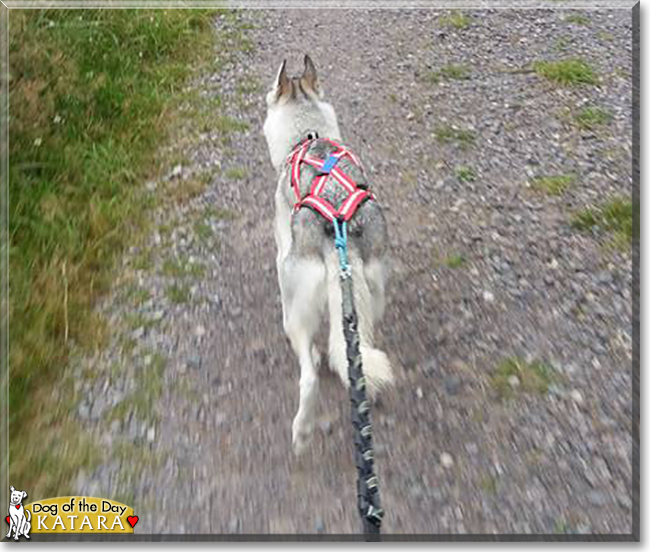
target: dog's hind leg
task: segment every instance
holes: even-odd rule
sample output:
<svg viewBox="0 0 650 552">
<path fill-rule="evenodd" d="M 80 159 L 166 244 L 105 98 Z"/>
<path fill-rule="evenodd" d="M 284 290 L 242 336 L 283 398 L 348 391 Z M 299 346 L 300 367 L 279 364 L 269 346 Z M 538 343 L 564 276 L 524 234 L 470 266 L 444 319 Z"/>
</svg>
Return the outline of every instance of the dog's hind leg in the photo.
<svg viewBox="0 0 650 552">
<path fill-rule="evenodd" d="M 311 436 L 315 419 L 315 411 L 318 387 L 318 366 L 320 358 L 312 343 L 321 319 L 325 303 L 325 267 L 322 261 L 316 258 L 296 258 L 289 255 L 283 264 L 281 275 L 283 282 L 284 319 L 285 331 L 299 360 L 301 372 L 300 379 L 300 398 L 298 410 L 293 422 L 293 446 L 296 454 L 303 452 Z"/>
</svg>

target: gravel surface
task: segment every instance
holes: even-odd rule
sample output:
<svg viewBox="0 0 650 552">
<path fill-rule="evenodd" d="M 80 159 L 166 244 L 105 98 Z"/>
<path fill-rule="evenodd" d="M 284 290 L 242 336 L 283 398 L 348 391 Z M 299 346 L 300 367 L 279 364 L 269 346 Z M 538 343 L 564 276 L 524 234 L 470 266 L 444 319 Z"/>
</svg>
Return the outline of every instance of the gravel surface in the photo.
<svg viewBox="0 0 650 552">
<path fill-rule="evenodd" d="M 237 22 L 254 47 L 239 51 L 225 67 L 195 83 L 201 94 L 220 97 L 222 112 L 244 123 L 225 141 L 217 129 L 207 129 L 188 145 L 188 162 L 171 167 L 167 180 L 181 187 L 199 170 L 214 174 L 200 195 L 159 213 L 150 243 L 127 254 L 113 293 L 101 307 L 115 328 L 126 327 L 107 349 L 74 365 L 80 399 L 76 415 L 107 454 L 98 469 L 78 475 L 76 492 L 125 500 L 140 517 L 138 533 L 347 533 L 359 531 L 347 394 L 335 377 L 323 369 L 318 430 L 309 453 L 297 460 L 291 453 L 291 421 L 297 407 L 299 368 L 283 333 L 272 228 L 272 205 L 276 182 L 261 131 L 265 113 L 264 92 L 284 56 L 296 73 L 306 50 L 316 62 L 326 96 L 335 106 L 344 138 L 362 158 L 389 220 L 392 269 L 387 312 L 377 340 L 396 366 L 397 386 L 374 407 L 376 462 L 386 514 L 384 531 L 397 534 L 586 533 L 630 534 L 632 527 L 632 253 L 612 246 L 605 231 L 580 232 L 570 226 L 572 212 L 632 192 L 631 13 L 625 10 L 599 11 L 486 10 L 471 12 L 465 29 L 444 23 L 445 12 L 431 10 L 240 12 Z M 533 62 L 581 56 L 599 76 L 599 84 L 562 88 L 528 70 Z M 496 384 L 503 362 L 519 358 L 521 366 L 551 366 L 541 388 L 527 386 L 528 373 L 507 373 L 505 391 Z M 605 108 L 611 118 L 601 127 L 586 131 L 575 124 L 575 114 L 584 106 Z M 556 197 L 533 188 L 536 176 L 576 175 L 568 189 Z M 464 79 L 435 73 L 450 65 L 463 65 Z M 151 182 L 146 189 L 155 194 L 159 183 Z M 227 23 L 217 17 L 216 33 Z"/>
</svg>

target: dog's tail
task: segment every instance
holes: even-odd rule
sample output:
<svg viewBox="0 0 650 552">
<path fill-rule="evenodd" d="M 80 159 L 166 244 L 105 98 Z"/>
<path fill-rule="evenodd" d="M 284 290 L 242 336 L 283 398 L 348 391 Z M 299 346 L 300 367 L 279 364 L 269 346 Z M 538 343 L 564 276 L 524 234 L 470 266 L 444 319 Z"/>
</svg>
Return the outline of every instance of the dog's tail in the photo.
<svg viewBox="0 0 650 552">
<path fill-rule="evenodd" d="M 381 389 L 393 383 L 392 369 L 387 354 L 373 347 L 373 306 L 371 293 L 368 281 L 365 273 L 363 261 L 353 248 L 349 248 L 349 255 L 350 264 L 352 269 L 352 282 L 354 293 L 354 299 L 358 320 L 358 324 L 363 371 L 368 383 L 368 388 L 371 396 Z M 324 254 L 327 273 L 328 300 L 330 324 L 329 353 L 330 366 L 332 370 L 338 373 L 345 386 L 349 386 L 346 344 L 343 331 L 342 312 L 342 297 L 339 276 L 339 263 L 337 251 L 333 249 Z"/>
<path fill-rule="evenodd" d="M 25 510 L 27 517 L 27 521 L 30 522 L 31 522 L 31 511 L 26 509 Z"/>
</svg>

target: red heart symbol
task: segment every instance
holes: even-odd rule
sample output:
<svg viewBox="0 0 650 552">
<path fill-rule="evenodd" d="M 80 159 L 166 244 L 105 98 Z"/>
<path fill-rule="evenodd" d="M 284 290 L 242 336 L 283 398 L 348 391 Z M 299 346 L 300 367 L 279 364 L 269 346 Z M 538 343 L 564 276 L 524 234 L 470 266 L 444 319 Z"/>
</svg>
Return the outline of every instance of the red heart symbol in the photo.
<svg viewBox="0 0 650 552">
<path fill-rule="evenodd" d="M 20 505 L 16 505 L 16 509 L 19 509 L 20 507 Z"/>
<path fill-rule="evenodd" d="M 133 529 L 137 523 L 139 519 L 139 517 L 137 516 L 129 516 L 128 515 L 127 520 L 132 527 Z"/>
<path fill-rule="evenodd" d="M 10 524 L 10 516 L 6 516 L 6 522 Z"/>
</svg>

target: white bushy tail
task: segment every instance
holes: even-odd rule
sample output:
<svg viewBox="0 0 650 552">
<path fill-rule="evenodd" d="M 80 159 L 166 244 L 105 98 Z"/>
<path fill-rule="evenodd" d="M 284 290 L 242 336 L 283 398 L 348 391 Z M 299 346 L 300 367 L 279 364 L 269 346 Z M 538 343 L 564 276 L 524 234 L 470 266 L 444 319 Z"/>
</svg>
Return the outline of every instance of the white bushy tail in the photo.
<svg viewBox="0 0 650 552">
<path fill-rule="evenodd" d="M 393 383 L 392 369 L 388 357 L 384 352 L 373 347 L 373 314 L 371 293 L 365 275 L 362 259 L 350 248 L 349 254 L 352 271 L 352 283 L 354 291 L 354 299 L 358 320 L 363 371 L 368 383 L 368 388 L 371 396 L 381 389 Z M 342 319 L 342 298 L 339 277 L 339 262 L 336 250 L 327 253 L 325 261 L 327 272 L 328 300 L 330 323 L 329 352 L 330 366 L 332 370 L 338 373 L 345 386 L 349 386 L 346 346 L 343 330 Z"/>
</svg>

